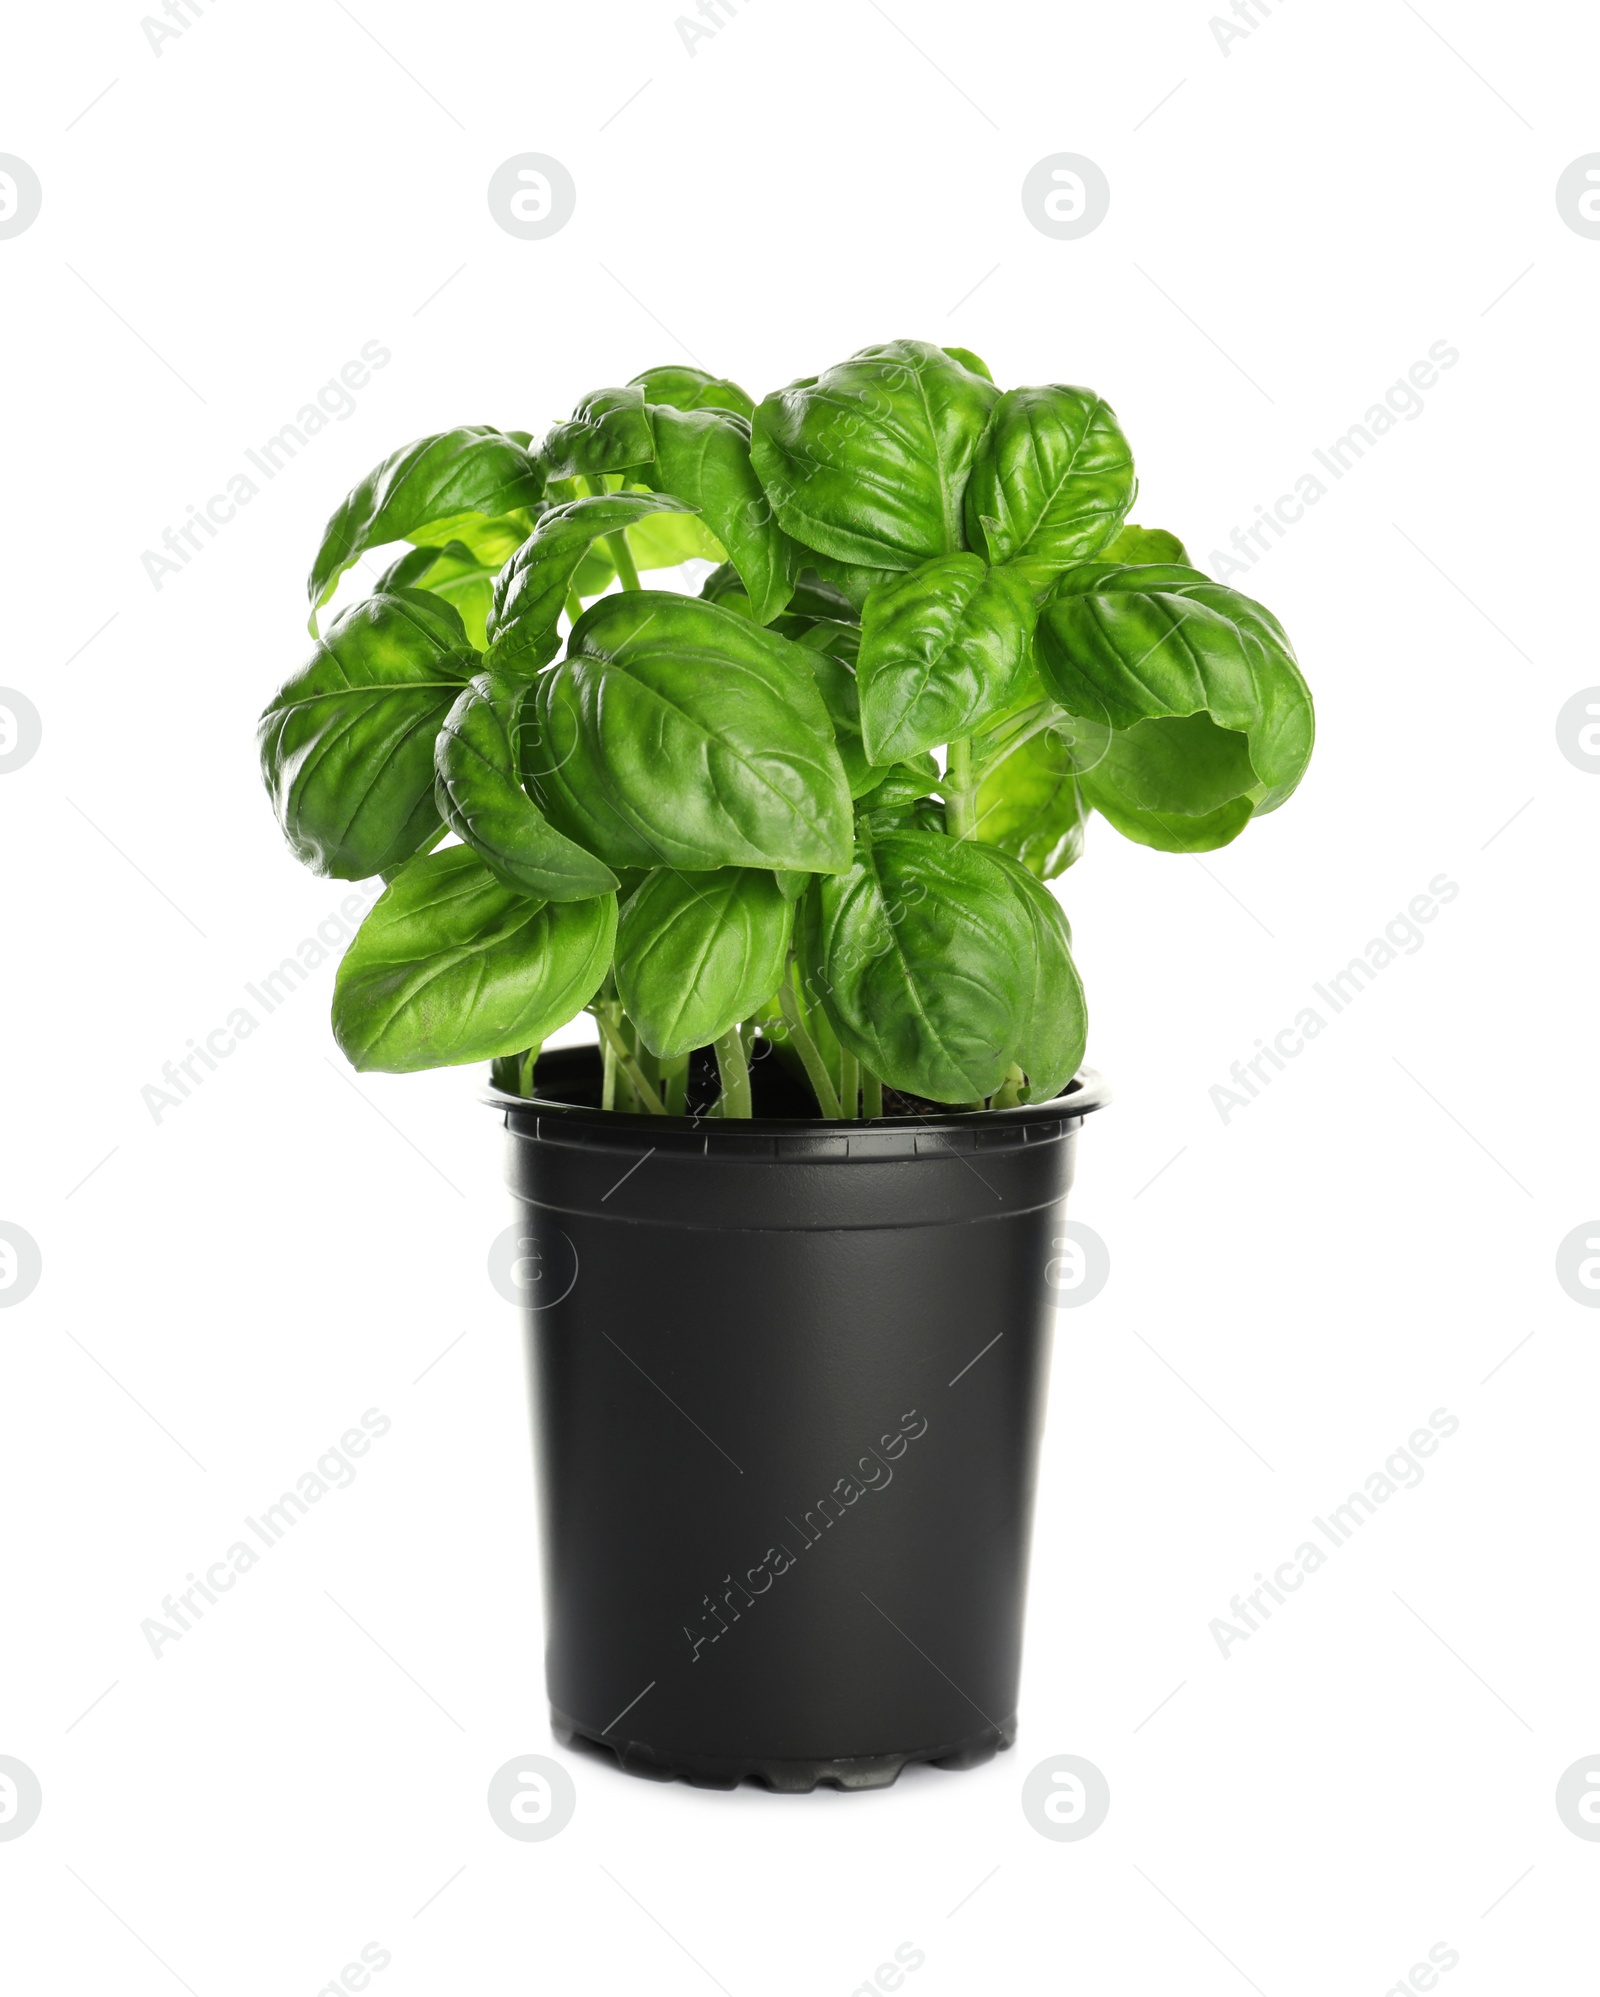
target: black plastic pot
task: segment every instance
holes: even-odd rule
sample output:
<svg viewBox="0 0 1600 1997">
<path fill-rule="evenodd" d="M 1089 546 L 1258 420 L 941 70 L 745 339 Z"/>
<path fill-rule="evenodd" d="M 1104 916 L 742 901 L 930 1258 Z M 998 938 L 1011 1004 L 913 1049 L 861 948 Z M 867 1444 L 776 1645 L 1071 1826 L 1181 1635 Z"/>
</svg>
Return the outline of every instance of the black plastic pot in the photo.
<svg viewBox="0 0 1600 1997">
<path fill-rule="evenodd" d="M 750 1776 L 781 1790 L 883 1786 L 910 1760 L 967 1768 L 1014 1740 L 1032 1506 L 1054 1313 L 1047 1276 L 1082 1119 L 1106 1099 L 1091 1075 L 1046 1105 L 865 1123 L 659 1118 L 599 1112 L 596 1055 L 575 1048 L 540 1060 L 534 1101 L 493 1094 L 509 1133 L 509 1179 L 521 1205 L 547 1632 L 547 1680 L 556 1737 L 610 1748 L 628 1770 L 722 1787 Z M 775 1062 L 757 1066 L 757 1111 L 784 1101 Z"/>
</svg>

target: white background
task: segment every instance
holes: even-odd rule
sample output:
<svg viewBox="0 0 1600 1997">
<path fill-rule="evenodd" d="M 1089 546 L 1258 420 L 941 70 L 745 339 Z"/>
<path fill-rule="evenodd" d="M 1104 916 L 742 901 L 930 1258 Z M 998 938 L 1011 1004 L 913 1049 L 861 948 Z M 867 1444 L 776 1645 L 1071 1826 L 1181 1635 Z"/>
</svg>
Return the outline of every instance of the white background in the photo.
<svg viewBox="0 0 1600 1997">
<path fill-rule="evenodd" d="M 1598 1319 L 1557 1286 L 1556 1245 L 1594 1214 L 1594 778 L 1558 753 L 1556 712 L 1594 681 L 1594 311 L 1600 252 L 1557 215 L 1557 175 L 1600 143 L 1592 102 L 1600 29 L 1582 10 L 1399 0 L 1276 7 L 1222 53 L 1201 0 L 1118 8 L 752 0 L 688 54 L 668 0 L 565 7 L 219 0 L 154 54 L 136 4 L 15 10 L 0 89 L 0 143 L 41 177 L 40 220 L 0 246 L 8 682 L 42 712 L 42 750 L 0 783 L 8 954 L 1 1215 L 41 1243 L 40 1287 L 0 1321 L 0 1503 L 6 1523 L 0 1743 L 43 1782 L 39 1823 L 0 1850 L 0 1976 L 16 1991 L 313 1995 L 370 1941 L 390 1951 L 381 1996 L 494 1989 L 848 1994 L 907 1940 L 926 1955 L 907 1989 L 1380 1995 L 1446 1941 L 1449 1994 L 1581 1987 L 1600 1855 L 1557 1818 L 1556 1778 L 1600 1745 L 1593 1576 Z M 346 893 L 291 862 L 254 766 L 254 716 L 305 651 L 303 578 L 325 517 L 356 477 L 406 439 L 467 420 L 540 430 L 586 390 L 689 355 L 760 392 L 898 334 L 970 345 L 1004 382 L 1088 382 L 1118 409 L 1142 471 L 1138 519 L 1177 530 L 1203 565 L 1440 339 L 1461 359 L 1243 583 L 1289 625 L 1320 704 L 1318 755 L 1293 803 L 1202 863 L 1127 846 L 1102 824 L 1063 883 L 1115 1106 L 1085 1129 L 1074 1212 L 1111 1245 L 1109 1286 L 1059 1323 L 1018 1746 L 975 1773 L 912 1772 L 888 1793 L 796 1799 L 651 1785 L 571 1756 L 578 1813 L 549 1843 L 509 1841 L 484 1808 L 487 1779 L 513 1754 L 548 1753 L 518 1324 L 484 1267 L 511 1210 L 475 1070 L 353 1080 L 326 1028 L 331 963 L 159 1124 L 140 1096 Z M 393 1426 L 339 1490 L 158 1661 L 140 1624 L 369 1407 Z M 1460 1431 L 1259 1633 L 1223 1657 L 1207 1627 L 1439 1407 Z M 1399 961 L 1226 1125 L 1208 1093 L 1441 871 L 1461 892 Z M 371 339 L 394 356 L 337 421 L 158 592 L 140 560 Z M 490 172 L 520 151 L 553 153 L 577 181 L 576 217 L 547 242 L 516 241 L 487 211 Z M 1026 170 L 1060 150 L 1090 155 L 1110 177 L 1110 218 L 1080 242 L 1040 234 L 1019 202 Z M 1083 1843 L 1041 1839 L 1018 1806 L 1028 1769 L 1070 1751 L 1106 1771 L 1111 1817 Z"/>
</svg>

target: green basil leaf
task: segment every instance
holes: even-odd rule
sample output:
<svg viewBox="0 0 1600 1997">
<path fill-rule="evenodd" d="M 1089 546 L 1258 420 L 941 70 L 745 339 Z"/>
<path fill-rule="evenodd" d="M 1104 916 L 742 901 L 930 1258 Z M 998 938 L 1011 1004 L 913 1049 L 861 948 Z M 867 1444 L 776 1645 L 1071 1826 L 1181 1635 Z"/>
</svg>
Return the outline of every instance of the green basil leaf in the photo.
<svg viewBox="0 0 1600 1997">
<path fill-rule="evenodd" d="M 651 408 L 656 455 L 647 480 L 655 489 L 678 496 L 702 515 L 744 584 L 757 623 L 767 624 L 784 609 L 793 592 L 799 552 L 781 529 L 751 462 L 750 427 L 745 418 L 719 407 L 685 412 L 672 407 Z"/>
<path fill-rule="evenodd" d="M 1254 815 L 1249 798 L 1240 798 L 1204 816 L 1141 810 L 1119 794 L 1111 780 L 1097 767 L 1080 778 L 1083 796 L 1124 838 L 1160 851 L 1183 854 L 1204 852 L 1222 848 L 1237 838 Z"/>
<path fill-rule="evenodd" d="M 829 872 L 850 864 L 851 820 L 848 785 L 808 652 L 781 637 L 702 599 L 642 590 L 603 597 L 586 612 L 570 635 L 565 659 L 537 682 L 529 782 L 551 821 L 614 866 L 665 865 L 690 870 L 741 865 Z"/>
<path fill-rule="evenodd" d="M 440 824 L 434 797 L 434 741 L 441 723 L 479 662 L 457 613 L 441 599 L 421 590 L 398 589 L 359 602 L 336 619 L 304 668 L 282 686 L 262 715 L 257 732 L 264 780 L 291 848 L 313 872 L 341 879 L 363 879 L 395 866 L 417 852 Z"/>
<path fill-rule="evenodd" d="M 994 404 L 964 496 L 968 541 L 996 564 L 1013 563 L 1038 587 L 1070 564 L 1093 555 L 1118 532 L 1136 489 L 1131 451 L 1109 405 L 1088 389 L 1053 384 L 1009 390 Z"/>
<path fill-rule="evenodd" d="M 450 709 L 436 741 L 437 805 L 448 826 L 475 851 L 498 881 L 515 892 L 553 901 L 583 900 L 614 891 L 619 883 L 609 868 L 551 826 L 523 789 L 515 742 L 522 688 L 488 673 L 476 676 Z"/>
<path fill-rule="evenodd" d="M 872 589 L 902 573 L 904 568 L 868 568 L 837 561 L 817 551 L 806 551 L 806 558 L 811 565 L 810 574 L 815 584 L 838 598 L 844 607 L 823 613 L 833 616 L 859 619 L 866 600 Z"/>
<path fill-rule="evenodd" d="M 942 350 L 966 369 L 988 381 L 993 381 L 992 371 L 975 353 L 963 347 L 946 345 Z"/>
<path fill-rule="evenodd" d="M 1166 530 L 1146 528 L 1127 522 L 1101 552 L 1100 559 L 1125 564 L 1146 564 L 1189 565 L 1190 558 L 1181 540 Z"/>
<path fill-rule="evenodd" d="M 1057 1096 L 1081 1064 L 1087 1039 L 1087 1011 L 1081 981 L 1072 957 L 1068 924 L 1060 905 L 1036 877 L 1008 855 L 996 851 L 985 856 L 1003 871 L 1032 931 L 1032 948 L 1025 954 L 1024 970 L 1032 976 L 1023 1018 L 1011 1043 L 1011 1060 L 1022 1069 L 1028 1081 L 1027 1100 L 1039 1103 Z"/>
<path fill-rule="evenodd" d="M 717 408 L 731 411 L 748 419 L 754 416 L 755 404 L 746 391 L 730 380 L 713 376 L 700 368 L 689 366 L 664 366 L 647 370 L 634 378 L 629 385 L 640 388 L 647 404 L 668 406 L 683 411 Z"/>
<path fill-rule="evenodd" d="M 965 546 L 961 503 L 987 415 L 999 396 L 994 386 L 937 347 L 914 340 L 867 348 L 818 377 L 805 378 L 765 398 L 754 417 L 753 461 L 785 531 L 805 547 L 849 566 L 898 571 Z"/>
<path fill-rule="evenodd" d="M 642 389 L 636 385 L 598 390 L 579 402 L 572 418 L 551 428 L 539 452 L 549 478 L 591 477 L 649 463 L 654 455 L 653 435 Z"/>
<path fill-rule="evenodd" d="M 652 513 L 685 512 L 683 502 L 665 495 L 620 493 L 575 499 L 546 513 L 532 533 L 495 577 L 488 633 L 495 646 L 494 668 L 530 676 L 554 658 L 560 647 L 558 622 L 575 579 L 597 538 L 623 530 Z"/>
<path fill-rule="evenodd" d="M 1205 850 L 1236 835 L 1244 821 L 1233 805 L 1242 800 L 1252 813 L 1275 809 L 1293 792 L 1310 758 L 1315 732 L 1311 699 L 1283 629 L 1263 606 L 1183 565 L 1159 564 L 1127 566 L 1089 562 L 1067 572 L 1040 616 L 1037 655 L 1041 675 L 1061 707 L 1101 732 L 1101 751 L 1081 763 L 1087 796 L 1119 829 L 1124 818 L 1140 828 L 1128 836 L 1175 851 Z M 1171 818 L 1206 820 L 1205 828 L 1179 823 L 1166 835 L 1162 823 Z"/>
<path fill-rule="evenodd" d="M 645 517 L 627 529 L 627 542 L 636 566 L 641 572 L 676 567 L 692 559 L 722 563 L 727 551 L 700 516 L 694 512 L 664 510 Z"/>
<path fill-rule="evenodd" d="M 731 1026 L 753 1014 L 778 989 L 786 964 L 794 911 L 771 871 L 730 868 L 689 874 L 664 869 L 650 874 L 621 910 L 615 952 L 617 992 L 649 1051 L 659 1059 L 673 1059 L 713 1042 Z"/>
<path fill-rule="evenodd" d="M 402 1072 L 490 1059 L 538 1044 L 582 1010 L 605 978 L 616 930 L 617 900 L 610 894 L 584 901 L 544 902 L 513 893 L 494 878 L 470 847 L 454 846 L 409 861 L 369 912 L 336 973 L 332 1017 L 335 1038 L 355 1069 Z"/>
<path fill-rule="evenodd" d="M 1035 612 L 1032 587 L 1017 569 L 989 569 L 977 554 L 959 553 L 934 559 L 872 591 L 863 611 L 859 667 L 862 731 L 870 759 L 880 766 L 965 736 L 1008 704 L 1029 665 Z"/>
<path fill-rule="evenodd" d="M 377 593 L 426 584 L 427 591 L 451 604 L 461 618 L 470 644 L 480 652 L 487 647 L 487 620 L 491 605 L 494 570 L 484 565 L 462 542 L 452 541 L 441 546 L 417 546 L 395 561 L 378 581 Z"/>
<path fill-rule="evenodd" d="M 825 579 L 818 570 L 813 555 L 802 553 L 808 565 L 800 570 L 789 606 L 789 614 L 810 619 L 827 619 L 847 622 L 859 620 L 859 601 L 852 599 L 838 583 Z M 873 576 L 882 581 L 889 572 L 858 571 L 861 576 Z M 872 585 L 868 582 L 861 590 L 861 602 Z"/>
<path fill-rule="evenodd" d="M 1065 718 L 1052 703 L 1041 701 L 973 741 L 974 764 L 981 773 L 975 800 L 976 836 L 1012 856 L 1039 878 L 1047 881 L 1063 872 L 1081 856 L 1086 809 L 1078 778 L 1078 756 L 1073 744 L 1051 725 Z"/>
<path fill-rule="evenodd" d="M 544 475 L 538 462 L 511 435 L 488 426 L 464 426 L 420 439 L 390 456 L 352 490 L 328 522 L 308 583 L 314 634 L 317 612 L 332 594 L 340 577 L 365 550 L 401 539 L 418 540 L 429 527 L 448 523 L 452 531 L 438 538 L 465 540 L 461 516 L 496 516 L 538 508 L 544 491 Z"/>
<path fill-rule="evenodd" d="M 864 839 L 848 873 L 819 879 L 803 906 L 803 942 L 809 991 L 818 995 L 843 1046 L 891 1086 L 941 1102 L 971 1101 L 994 1093 L 1014 1059 L 1046 1087 L 1081 1058 L 1083 1005 L 1060 914 L 1048 892 L 1005 856 L 970 840 L 958 842 L 931 831 L 895 831 Z"/>
</svg>

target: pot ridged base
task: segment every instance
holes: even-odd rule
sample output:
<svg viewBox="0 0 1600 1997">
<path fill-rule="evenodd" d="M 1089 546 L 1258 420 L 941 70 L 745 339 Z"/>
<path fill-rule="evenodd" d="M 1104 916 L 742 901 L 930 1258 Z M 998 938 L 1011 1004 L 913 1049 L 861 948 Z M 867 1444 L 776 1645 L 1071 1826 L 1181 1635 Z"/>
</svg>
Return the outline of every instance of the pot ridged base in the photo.
<svg viewBox="0 0 1600 1997">
<path fill-rule="evenodd" d="M 829 1759 L 782 1759 L 668 1754 L 637 1741 L 617 1742 L 588 1730 L 551 1707 L 551 1730 L 560 1745 L 584 1747 L 614 1756 L 622 1771 L 658 1781 L 681 1780 L 697 1788 L 732 1789 L 748 1779 L 778 1793 L 809 1793 L 822 1784 L 849 1791 L 891 1787 L 907 1764 L 924 1763 L 952 1772 L 978 1767 L 1014 1744 L 1017 1728 L 1015 1715 L 999 1727 L 988 1727 L 959 1741 L 917 1750 Z"/>
</svg>

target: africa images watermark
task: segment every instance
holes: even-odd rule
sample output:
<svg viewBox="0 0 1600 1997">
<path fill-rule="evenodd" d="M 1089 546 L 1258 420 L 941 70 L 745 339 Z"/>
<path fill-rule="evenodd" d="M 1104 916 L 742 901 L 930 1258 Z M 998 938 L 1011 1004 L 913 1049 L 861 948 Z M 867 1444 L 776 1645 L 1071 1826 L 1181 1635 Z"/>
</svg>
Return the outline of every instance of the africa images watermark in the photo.
<svg viewBox="0 0 1600 1997">
<path fill-rule="evenodd" d="M 349 1488 L 358 1474 L 351 1459 L 361 1459 L 392 1427 L 391 1419 L 374 1407 L 360 1415 L 359 1426 L 348 1429 L 318 1457 L 314 1467 L 301 1474 L 293 1491 L 286 1491 L 257 1518 L 247 1515 L 244 1522 L 262 1550 L 271 1550 L 331 1490 Z M 190 1586 L 165 1597 L 161 1605 L 162 1617 L 145 1617 L 140 1628 L 158 1662 L 165 1645 L 179 1641 L 205 1613 L 204 1604 L 216 1605 L 237 1579 L 258 1564 L 263 1554 L 245 1538 L 228 1545 L 224 1555 L 207 1568 L 203 1578 L 191 1571 L 187 1576 Z"/>
<path fill-rule="evenodd" d="M 869 1490 L 884 1491 L 893 1480 L 892 1462 L 904 1456 L 910 1444 L 927 1433 L 927 1420 L 913 1409 L 902 1415 L 898 1431 L 880 1435 L 880 1446 L 861 1456 L 854 1472 L 835 1481 L 832 1491 L 802 1513 L 803 1524 L 785 1519 L 804 1553 Z M 723 1576 L 722 1604 L 734 1622 L 739 1620 L 739 1610 L 734 1601 L 735 1589 L 744 1599 L 744 1607 L 753 1609 L 757 1597 L 766 1593 L 776 1579 L 797 1564 L 798 1555 L 784 1542 L 768 1548 L 756 1565 L 746 1569 L 744 1581 L 734 1582 L 731 1572 Z M 685 1623 L 682 1630 L 691 1647 L 691 1662 L 698 1662 L 700 1649 L 708 1642 L 716 1643 L 731 1627 L 709 1592 L 702 1598 L 707 1612 L 698 1616 L 705 1630 L 698 1634 Z"/>
<path fill-rule="evenodd" d="M 271 480 L 332 421 L 346 421 L 356 412 L 355 392 L 369 385 L 373 372 L 388 366 L 392 352 L 375 339 L 363 344 L 359 358 L 348 362 L 316 392 L 315 398 L 302 406 L 296 416 L 256 448 L 246 448 L 243 455 L 266 482 Z M 226 481 L 226 491 L 213 494 L 202 508 L 189 504 L 187 519 L 176 528 L 166 526 L 160 539 L 165 553 L 146 548 L 139 560 L 158 594 L 166 578 L 178 574 L 262 489 L 245 469 L 238 471 Z"/>
<path fill-rule="evenodd" d="M 1436 386 L 1442 373 L 1454 367 L 1461 358 L 1457 349 L 1441 338 L 1429 347 L 1427 357 L 1414 362 L 1357 421 L 1325 448 L 1315 447 L 1310 455 L 1334 483 L 1342 479 L 1402 421 L 1415 421 L 1425 412 L 1424 392 Z M 1229 539 L 1233 553 L 1213 548 L 1207 560 L 1216 580 L 1226 582 L 1245 574 L 1332 489 L 1315 470 L 1308 468 L 1295 480 L 1293 493 L 1282 493 L 1270 506 L 1257 505 L 1255 520 L 1242 527 L 1235 526 Z"/>
<path fill-rule="evenodd" d="M 331 911 L 318 923 L 315 934 L 302 939 L 295 952 L 257 982 L 245 982 L 244 990 L 261 1010 L 261 1018 L 245 1004 L 236 1005 L 221 1024 L 208 1031 L 201 1040 L 189 1037 L 187 1054 L 164 1064 L 161 1074 L 163 1086 L 149 1082 L 141 1088 L 141 1098 L 158 1126 L 167 1112 L 178 1107 L 237 1050 L 241 1042 L 257 1030 L 263 1018 L 278 1009 L 337 948 L 351 941 L 358 921 L 382 889 L 365 885 L 344 897 L 337 912 Z"/>
<path fill-rule="evenodd" d="M 1442 872 L 1430 879 L 1427 891 L 1412 897 L 1405 912 L 1397 912 L 1387 923 L 1381 936 L 1375 937 L 1339 971 L 1311 988 L 1327 1008 L 1328 1016 L 1309 1003 L 1268 1041 L 1258 1036 L 1255 1055 L 1233 1063 L 1229 1073 L 1233 1086 L 1213 1084 L 1208 1097 L 1226 1126 L 1235 1112 L 1250 1106 L 1266 1086 L 1330 1024 L 1330 1018 L 1344 1011 L 1402 955 L 1416 955 L 1426 940 L 1420 925 L 1435 921 L 1442 907 L 1456 899 L 1460 886 Z"/>
<path fill-rule="evenodd" d="M 1354 1491 L 1325 1518 L 1314 1514 L 1312 1522 L 1332 1551 L 1345 1546 L 1381 1505 L 1403 1489 L 1415 1489 L 1425 1476 L 1421 1461 L 1436 1454 L 1441 1441 L 1450 1439 L 1460 1430 L 1459 1418 L 1441 1407 L 1429 1414 L 1427 1426 L 1416 1429 L 1365 1480 L 1362 1491 Z M 1229 1659 L 1232 1648 L 1259 1631 L 1258 1614 L 1263 1622 L 1272 1616 L 1272 1602 L 1281 1605 L 1329 1560 L 1329 1551 L 1310 1538 L 1275 1568 L 1271 1579 L 1257 1571 L 1257 1588 L 1247 1596 L 1237 1593 L 1228 1605 L 1231 1618 L 1214 1617 L 1207 1626 L 1224 1660 Z"/>
</svg>

